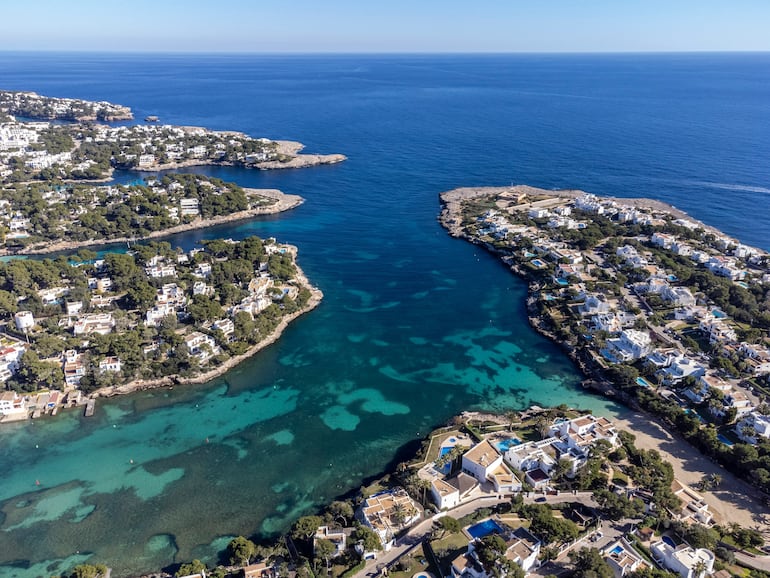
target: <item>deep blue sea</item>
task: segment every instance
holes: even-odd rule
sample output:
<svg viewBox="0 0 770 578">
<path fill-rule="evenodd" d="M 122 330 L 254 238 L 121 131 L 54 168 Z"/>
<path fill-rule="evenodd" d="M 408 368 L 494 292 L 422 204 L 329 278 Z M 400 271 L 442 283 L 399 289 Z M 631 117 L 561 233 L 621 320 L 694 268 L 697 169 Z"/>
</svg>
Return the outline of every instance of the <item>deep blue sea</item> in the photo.
<svg viewBox="0 0 770 578">
<path fill-rule="evenodd" d="M 666 201 L 750 244 L 770 250 L 770 54 L 627 55 L 344 56 L 0 54 L 0 88 L 121 103 L 132 107 L 137 118 L 158 114 L 162 122 L 244 132 L 253 136 L 303 141 L 310 152 L 347 154 L 349 160 L 336 166 L 269 172 L 208 168 L 205 172 L 245 186 L 279 188 L 307 199 L 300 208 L 278 216 L 171 237 L 170 242 L 189 248 L 202 238 L 268 235 L 299 246 L 301 267 L 326 294 L 322 306 L 291 325 L 280 341 L 220 379 L 202 386 L 151 391 L 99 403 L 95 417 L 86 419 L 75 413 L 0 428 L 0 576 L 49 576 L 84 560 L 107 563 L 122 577 L 198 558 L 212 562 L 232 535 L 273 536 L 297 518 L 385 469 L 401 449 L 462 409 L 512 409 L 562 403 L 612 413 L 620 409 L 579 389 L 580 377 L 563 353 L 529 329 L 524 312 L 525 286 L 496 260 L 467 243 L 450 238 L 437 224 L 439 192 L 460 186 L 526 184 L 547 188 L 577 188 L 603 195 L 652 197 Z"/>
</svg>

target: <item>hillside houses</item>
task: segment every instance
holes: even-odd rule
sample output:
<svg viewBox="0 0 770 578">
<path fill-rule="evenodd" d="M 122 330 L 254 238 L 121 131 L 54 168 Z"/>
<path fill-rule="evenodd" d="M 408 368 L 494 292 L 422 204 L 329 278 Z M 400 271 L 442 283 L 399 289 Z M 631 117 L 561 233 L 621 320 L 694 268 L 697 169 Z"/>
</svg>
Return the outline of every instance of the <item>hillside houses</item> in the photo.
<svg viewBox="0 0 770 578">
<path fill-rule="evenodd" d="M 473 197 L 481 208 L 495 202 L 494 211 L 466 205 L 460 213 L 465 223 L 463 234 L 478 243 L 482 232 L 472 217 L 487 210 L 488 231 L 506 230 L 490 247 L 515 272 L 526 277 L 530 284 L 529 311 L 535 325 L 561 343 L 603 386 L 617 388 L 643 406 L 668 407 L 654 402 L 656 395 L 676 404 L 676 409 L 659 411 L 672 421 L 676 412 L 691 411 L 688 427 L 696 415 L 704 428 L 710 421 L 722 433 L 748 418 L 770 385 L 770 340 L 767 299 L 770 288 L 770 256 L 654 203 L 632 202 L 573 192 L 526 191 L 523 197 L 515 187 L 503 193 L 479 193 Z M 560 451 L 553 443 L 540 454 L 553 458 Z M 508 450 L 515 462 L 526 448 Z M 757 439 L 749 423 L 744 441 Z M 572 228 L 570 221 L 586 223 L 583 229 Z M 763 431 L 763 417 L 757 417 L 759 429 Z M 541 458 L 547 470 L 548 457 Z M 721 443 L 733 443 L 723 436 Z"/>
<path fill-rule="evenodd" d="M 51 374 L 52 385 L 62 388 L 83 388 L 87 392 L 100 386 L 120 384 L 154 372 L 184 372 L 191 375 L 229 357 L 232 350 L 242 352 L 271 331 L 285 313 L 296 311 L 300 300 L 307 297 L 293 281 L 282 281 L 276 289 L 264 242 L 248 240 L 217 245 L 225 248 L 225 254 L 213 254 L 196 248 L 182 260 L 164 243 L 141 248 L 134 256 L 122 256 L 95 263 L 74 263 L 60 275 L 60 268 L 45 274 L 44 267 L 55 267 L 52 261 L 30 262 L 32 273 L 56 285 L 39 289 L 37 303 L 29 302 L 30 310 L 17 311 L 5 325 L 8 337 L 0 341 L 0 381 L 13 380 L 13 386 L 23 391 L 34 390 L 39 386 L 33 377 L 48 367 L 59 366 L 62 372 Z M 273 240 L 266 244 L 281 254 L 282 280 L 292 270 L 295 252 L 284 246 L 273 248 Z M 221 270 L 230 258 L 237 259 L 238 271 L 244 282 L 233 281 L 223 276 Z M 38 354 L 29 361 L 40 366 L 36 371 L 19 372 L 27 348 Z M 248 311 L 253 324 L 248 326 L 237 314 L 245 309 L 244 303 L 252 304 Z M 171 266 L 174 274 L 157 277 L 152 270 Z M 77 341 L 66 341 L 62 330 L 67 330 Z M 205 281 L 197 281 L 196 272 L 205 272 Z M 37 343 L 45 344 L 45 352 L 38 353 Z M 15 261 L 13 267 L 25 267 L 27 262 Z M 67 297 L 77 292 L 78 299 Z"/>
</svg>

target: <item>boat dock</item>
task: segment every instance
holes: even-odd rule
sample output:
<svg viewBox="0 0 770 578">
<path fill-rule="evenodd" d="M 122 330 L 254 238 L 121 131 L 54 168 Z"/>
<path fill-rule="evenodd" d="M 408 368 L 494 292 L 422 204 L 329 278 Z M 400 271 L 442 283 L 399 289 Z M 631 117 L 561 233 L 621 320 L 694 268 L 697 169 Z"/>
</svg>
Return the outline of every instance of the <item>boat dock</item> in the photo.
<svg viewBox="0 0 770 578">
<path fill-rule="evenodd" d="M 92 399 L 88 399 L 84 413 L 84 417 L 89 417 L 93 416 L 95 407 L 95 399 L 91 398 Z"/>
</svg>

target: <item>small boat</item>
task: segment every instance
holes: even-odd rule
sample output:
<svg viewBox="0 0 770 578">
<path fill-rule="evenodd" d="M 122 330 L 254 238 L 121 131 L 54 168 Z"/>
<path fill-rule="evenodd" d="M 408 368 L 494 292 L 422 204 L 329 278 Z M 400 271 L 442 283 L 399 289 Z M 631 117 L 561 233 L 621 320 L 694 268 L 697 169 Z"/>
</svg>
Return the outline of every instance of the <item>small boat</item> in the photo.
<svg viewBox="0 0 770 578">
<path fill-rule="evenodd" d="M 150 115 L 144 118 L 145 122 L 159 122 L 159 117 L 154 115 Z"/>
</svg>

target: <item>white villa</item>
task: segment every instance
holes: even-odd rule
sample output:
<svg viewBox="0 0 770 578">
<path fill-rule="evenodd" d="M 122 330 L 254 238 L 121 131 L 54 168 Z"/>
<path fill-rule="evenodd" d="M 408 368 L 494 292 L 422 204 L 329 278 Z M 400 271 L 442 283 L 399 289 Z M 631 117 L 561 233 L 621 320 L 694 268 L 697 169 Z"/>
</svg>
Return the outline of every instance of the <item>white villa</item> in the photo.
<svg viewBox="0 0 770 578">
<path fill-rule="evenodd" d="M 649 355 L 652 351 L 652 341 L 649 333 L 633 329 L 627 329 L 622 331 L 619 338 L 615 339 L 611 339 L 607 341 L 607 346 L 601 353 L 611 361 L 619 361 L 626 362 L 636 360 Z"/>
<path fill-rule="evenodd" d="M 190 355 L 197 357 L 201 361 L 205 361 L 210 358 L 210 357 L 219 353 L 219 349 L 215 341 L 212 337 L 197 331 L 195 331 L 184 337 L 184 341 L 189 351 Z"/>
<path fill-rule="evenodd" d="M 20 396 L 15 391 L 3 391 L 0 395 L 0 415 L 5 416 L 24 416 L 27 411 L 26 402 L 25 398 Z"/>
<path fill-rule="evenodd" d="M 678 287 L 666 286 L 661 292 L 662 299 L 671 303 L 676 306 L 683 307 L 692 307 L 696 305 L 696 300 L 689 289 L 686 287 Z"/>
<path fill-rule="evenodd" d="M 409 526 L 420 518 L 420 511 L 402 487 L 378 493 L 365 500 L 357 512 L 357 518 L 365 525 L 371 528 L 378 536 L 385 550 L 390 550 L 395 538 L 395 534 L 402 528 Z"/>
<path fill-rule="evenodd" d="M 682 544 L 675 548 L 661 540 L 652 544 L 650 549 L 656 561 L 660 563 L 668 569 L 679 574 L 683 578 L 702 578 L 706 575 L 712 573 L 715 559 L 714 553 L 707 549 L 702 548 L 694 549 L 686 544 Z M 695 569 L 702 563 L 705 568 L 705 570 L 696 575 Z"/>
<path fill-rule="evenodd" d="M 73 335 L 85 335 L 93 333 L 104 335 L 111 333 L 115 325 L 115 322 L 111 313 L 104 313 L 100 314 L 89 314 L 81 317 L 73 324 Z"/>
<path fill-rule="evenodd" d="M 607 545 L 602 551 L 605 560 L 610 566 L 617 577 L 622 577 L 635 571 L 646 564 L 644 560 L 624 537 L 619 539 Z"/>
<path fill-rule="evenodd" d="M 601 439 L 608 441 L 614 447 L 619 446 L 618 431 L 608 418 L 588 414 L 571 420 L 556 421 L 549 430 L 550 435 L 558 435 L 571 448 L 585 449 Z"/>
<path fill-rule="evenodd" d="M 758 437 L 770 438 L 770 416 L 761 414 L 757 411 L 753 411 L 747 415 L 735 425 L 734 430 L 741 440 L 747 443 L 754 444 L 758 443 Z"/>
<path fill-rule="evenodd" d="M 513 531 L 506 532 L 500 536 L 505 540 L 507 548 L 505 553 L 505 557 L 520 566 L 526 573 L 537 566 L 541 546 L 541 542 L 525 528 L 521 527 Z M 487 572 L 479 561 L 475 546 L 476 540 L 469 543 L 467 552 L 458 556 L 452 561 L 451 574 L 454 578 L 491 578 L 492 574 Z"/>
</svg>

